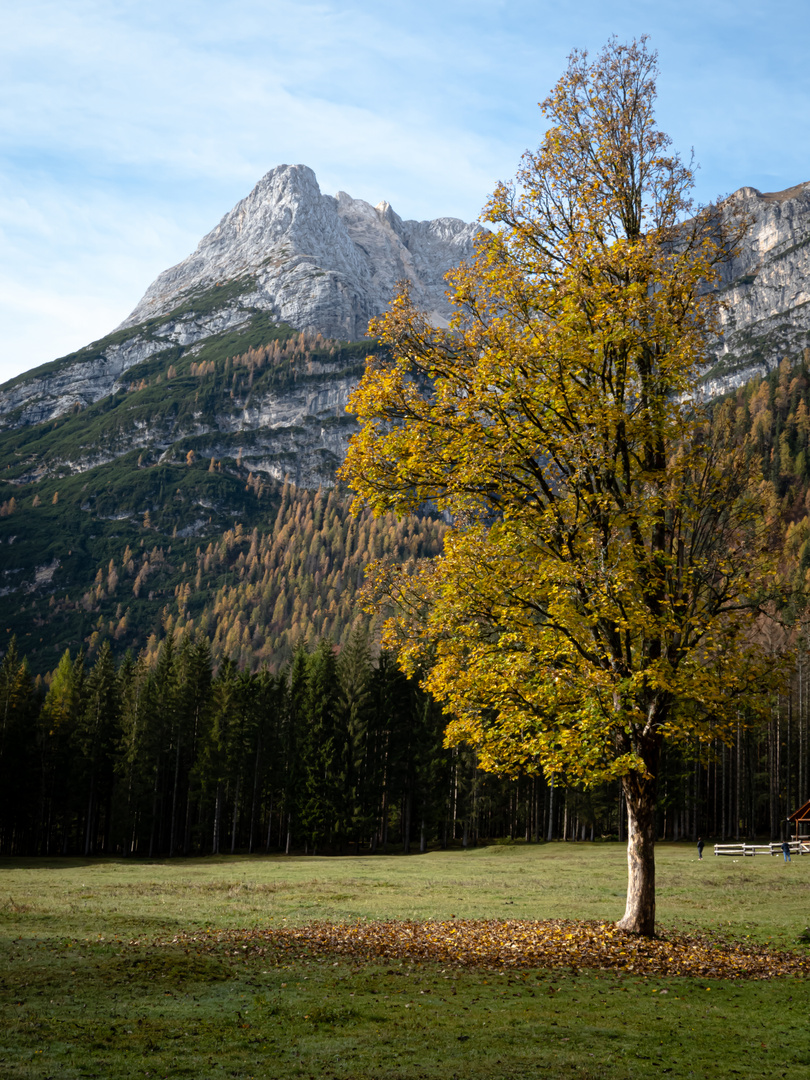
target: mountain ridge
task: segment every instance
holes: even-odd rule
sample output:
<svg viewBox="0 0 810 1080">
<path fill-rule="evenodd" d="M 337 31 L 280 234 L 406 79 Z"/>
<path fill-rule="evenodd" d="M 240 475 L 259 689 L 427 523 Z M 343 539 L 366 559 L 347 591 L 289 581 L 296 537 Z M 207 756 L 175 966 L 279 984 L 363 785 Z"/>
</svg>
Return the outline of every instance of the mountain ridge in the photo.
<svg viewBox="0 0 810 1080">
<path fill-rule="evenodd" d="M 420 222 L 402 220 L 384 200 L 375 207 L 340 190 L 335 197 L 322 194 L 313 170 L 303 165 L 280 165 L 273 169 L 200 242 L 192 255 L 160 274 L 119 330 L 171 311 L 177 297 L 195 288 L 215 286 L 220 280 L 250 276 L 255 287 L 250 303 L 300 330 L 318 331 L 327 336 L 350 341 L 365 337 L 369 319 L 384 310 L 392 298 L 399 280 L 409 279 L 416 301 L 441 321 L 451 313 L 444 292 L 443 275 L 454 265 L 473 254 L 473 241 L 481 227 L 448 217 Z"/>
<path fill-rule="evenodd" d="M 445 217 L 426 222 L 403 221 L 385 201 L 375 208 L 340 191 L 335 197 L 322 195 L 313 171 L 306 166 L 283 166 L 271 170 L 200 242 L 191 256 L 159 275 L 127 319 L 115 331 L 80 350 L 13 379 L 0 388 L 0 428 L 19 428 L 46 422 L 87 407 L 130 386 L 137 373 L 158 362 L 166 369 L 182 358 L 244 353 L 294 330 L 347 342 L 365 339 L 369 319 L 385 310 L 403 278 L 409 282 L 413 296 L 441 325 L 450 314 L 443 277 L 463 259 L 471 258 L 480 226 Z M 340 412 L 346 407 L 348 392 L 333 403 Z"/>
<path fill-rule="evenodd" d="M 203 239 L 186 259 L 160 273 L 120 327 L 82 349 L 16 377 L 0 387 L 0 429 L 42 423 L 112 395 L 130 381 L 129 371 L 160 356 L 166 364 L 205 349 L 207 342 L 229 342 L 235 352 L 268 343 L 274 330 L 284 326 L 346 341 L 364 339 L 369 319 L 385 310 L 401 280 L 408 280 L 414 300 L 440 326 L 452 312 L 445 293 L 445 274 L 460 261 L 472 258 L 481 226 L 445 216 L 427 222 L 403 221 L 384 200 L 374 207 L 343 192 L 324 196 L 312 170 L 305 165 L 280 165 L 270 171 Z M 800 355 L 810 344 L 810 181 L 775 193 L 744 186 L 726 200 L 749 215 L 752 224 L 736 256 L 720 268 L 719 287 L 727 303 L 722 336 L 705 385 L 709 396 L 725 392 L 746 379 L 773 369 L 785 355 Z"/>
<path fill-rule="evenodd" d="M 706 379 L 706 391 L 710 397 L 725 392 L 752 378 L 773 371 L 785 356 L 800 356 L 810 345 L 810 184 L 810 180 L 778 192 L 762 192 L 750 186 L 742 187 L 724 203 L 749 216 L 751 225 L 743 237 L 737 255 L 720 267 L 718 286 L 726 305 L 721 317 L 723 336 L 718 346 L 716 363 Z"/>
<path fill-rule="evenodd" d="M 19 376 L 0 388 L 0 608 L 6 643 L 15 632 L 36 665 L 52 665 L 60 648 L 88 646 L 113 635 L 116 649 L 141 648 L 186 610 L 180 599 L 191 595 L 190 617 L 208 619 L 242 639 L 256 629 L 245 612 L 225 614 L 243 569 L 237 558 L 220 564 L 212 552 L 238 549 L 232 537 L 257 535 L 257 551 L 272 529 L 287 478 L 299 493 L 336 487 L 335 472 L 356 424 L 345 408 L 375 342 L 345 340 L 280 320 L 329 310 L 334 296 L 359 318 L 386 307 L 385 291 L 407 270 L 415 298 L 439 323 L 448 312 L 443 276 L 457 260 L 471 254 L 480 227 L 442 218 L 426 223 L 403 222 L 387 205 L 321 195 L 311 169 L 287 166 L 270 172 L 251 193 L 261 212 L 254 219 L 243 199 L 182 263 L 159 276 L 122 326 L 76 353 Z M 810 306 L 805 293 L 810 276 L 810 183 L 780 193 L 738 192 L 754 221 L 740 254 L 722 270 L 727 333 L 707 389 L 715 395 L 779 364 L 785 355 L 810 366 Z M 299 564 L 277 565 L 278 576 L 261 584 L 263 603 L 271 615 L 279 603 L 304 632 L 345 634 L 353 621 L 350 610 L 359 569 L 335 587 L 329 555 L 316 543 Z M 777 438 L 778 458 L 804 477 L 810 449 L 783 446 Z M 412 556 L 429 549 L 429 523 L 416 523 L 407 543 Z M 286 655 L 292 643 L 279 635 L 265 647 L 265 660 Z M 328 243 L 314 225 L 324 216 L 331 222 Z M 217 598 L 209 611 L 206 596 L 213 589 Z M 345 544 L 351 532 L 345 503 Z M 370 548 L 385 550 L 383 534 Z M 351 307 L 362 292 L 364 307 Z"/>
</svg>

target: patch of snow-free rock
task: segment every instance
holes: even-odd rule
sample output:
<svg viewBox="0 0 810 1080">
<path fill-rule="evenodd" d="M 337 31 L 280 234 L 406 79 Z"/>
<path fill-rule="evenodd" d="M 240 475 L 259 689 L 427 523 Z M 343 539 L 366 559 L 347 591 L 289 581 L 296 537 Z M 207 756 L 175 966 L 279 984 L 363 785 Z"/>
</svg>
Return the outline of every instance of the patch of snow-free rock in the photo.
<svg viewBox="0 0 810 1080">
<path fill-rule="evenodd" d="M 408 280 L 415 302 L 443 322 L 450 313 L 444 277 L 448 270 L 473 256 L 475 239 L 481 227 L 451 217 L 424 222 L 403 221 L 384 200 L 375 207 L 342 191 L 333 196 L 322 194 L 313 171 L 304 165 L 283 165 L 271 170 L 182 263 L 161 273 L 122 327 L 133 326 L 147 319 L 170 312 L 180 297 L 244 276 L 256 280 L 244 302 L 267 311 L 298 329 L 311 329 L 339 339 L 356 340 L 366 336 L 369 319 L 385 310 L 396 292 L 398 282 Z"/>
</svg>

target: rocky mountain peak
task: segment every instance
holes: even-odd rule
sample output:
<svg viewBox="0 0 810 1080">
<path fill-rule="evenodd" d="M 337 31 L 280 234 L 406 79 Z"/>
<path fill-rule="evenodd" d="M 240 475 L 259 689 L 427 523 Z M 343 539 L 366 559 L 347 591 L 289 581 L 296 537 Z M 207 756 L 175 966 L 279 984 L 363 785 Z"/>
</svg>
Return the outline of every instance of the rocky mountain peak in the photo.
<svg viewBox="0 0 810 1080">
<path fill-rule="evenodd" d="M 270 171 L 200 242 L 189 257 L 159 275 L 128 318 L 114 332 L 75 353 L 13 380 L 0 394 L 0 426 L 20 427 L 45 421 L 92 404 L 130 384 L 133 371 L 174 363 L 186 354 L 199 357 L 202 349 L 229 349 L 232 354 L 267 343 L 280 325 L 344 342 L 364 339 L 370 319 L 387 309 L 400 281 L 409 280 L 413 299 L 441 326 L 449 314 L 444 275 L 461 261 L 473 257 L 479 226 L 448 217 L 422 222 L 401 219 L 385 200 L 375 207 L 342 191 L 333 196 L 322 194 L 313 170 L 304 165 L 280 165 Z M 346 394 L 342 390 L 336 409 L 344 407 Z"/>
<path fill-rule="evenodd" d="M 279 165 L 264 176 L 249 195 L 237 204 L 184 261 L 159 275 L 122 327 L 133 326 L 171 311 L 184 295 L 247 275 L 252 281 L 242 301 L 298 328 L 353 341 L 366 335 L 369 319 L 387 308 L 399 280 L 409 279 L 415 300 L 442 321 L 449 313 L 443 278 L 448 269 L 472 255 L 479 227 L 449 217 L 427 222 L 403 221 L 384 200 L 375 207 L 340 190 L 334 197 L 322 194 L 313 170 L 303 165 Z"/>
<path fill-rule="evenodd" d="M 440 326 L 450 315 L 445 278 L 448 270 L 473 256 L 480 226 L 447 216 L 428 221 L 403 220 L 385 199 L 374 206 L 345 192 L 323 195 L 313 170 L 301 164 L 276 166 L 211 230 L 185 260 L 160 274 L 121 328 L 77 352 L 10 381 L 0 392 L 0 428 L 23 428 L 83 409 L 121 390 L 157 377 L 158 370 L 180 369 L 265 346 L 276 335 L 294 330 L 345 342 L 358 342 L 366 336 L 369 320 L 387 309 L 400 281 L 409 281 L 413 300 Z M 749 215 L 752 224 L 737 256 L 722 268 L 720 287 L 726 304 L 723 332 L 706 386 L 708 395 L 718 394 L 810 348 L 810 182 L 765 194 L 749 185 L 729 198 Z M 344 409 L 349 383 L 337 393 L 324 389 L 332 416 Z M 309 403 L 306 408 L 316 414 L 322 405 Z"/>
</svg>

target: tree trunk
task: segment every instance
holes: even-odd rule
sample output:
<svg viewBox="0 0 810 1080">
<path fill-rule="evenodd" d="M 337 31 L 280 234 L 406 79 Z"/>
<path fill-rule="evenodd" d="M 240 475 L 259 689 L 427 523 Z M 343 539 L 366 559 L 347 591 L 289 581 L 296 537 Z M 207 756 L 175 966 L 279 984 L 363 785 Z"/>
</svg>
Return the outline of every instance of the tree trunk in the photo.
<svg viewBox="0 0 810 1080">
<path fill-rule="evenodd" d="M 272 839 L 273 809 L 273 794 L 271 790 L 268 808 L 268 825 L 265 849 L 267 853 L 269 853 Z"/>
<path fill-rule="evenodd" d="M 261 735 L 259 732 L 257 739 L 256 755 L 254 765 L 253 788 L 251 807 L 248 849 L 249 854 L 253 854 L 254 842 L 254 834 L 258 795 L 258 780 L 261 750 Z"/>
<path fill-rule="evenodd" d="M 792 797 L 791 770 L 791 743 L 793 712 L 793 694 L 791 685 L 788 696 L 787 729 L 785 746 L 786 810 L 792 812 L 793 808 L 791 803 Z M 780 831 L 782 838 L 786 838 L 785 828 L 786 820 L 784 811 L 780 816 Z M 789 840 L 789 830 L 787 837 Z"/>
<path fill-rule="evenodd" d="M 153 790 L 152 813 L 148 856 L 151 860 L 154 854 L 157 824 L 157 811 L 159 792 L 160 764 L 160 757 L 158 756 L 155 765 L 155 778 Z"/>
<path fill-rule="evenodd" d="M 241 773 L 237 778 L 233 806 L 232 832 L 231 837 L 231 845 L 230 852 L 232 856 L 235 852 L 239 804 L 239 799 L 241 784 Z"/>
<path fill-rule="evenodd" d="M 547 837 L 547 841 L 550 842 L 554 839 L 554 774 L 551 775 L 549 787 L 549 811 Z"/>
<path fill-rule="evenodd" d="M 778 834 L 777 813 L 777 790 L 778 780 L 775 725 L 773 718 L 768 727 L 768 765 L 769 787 L 769 828 L 770 834 L 769 839 L 772 841 L 776 839 Z"/>
<path fill-rule="evenodd" d="M 95 771 L 91 775 L 91 781 L 87 813 L 87 818 L 85 834 L 84 854 L 86 858 L 93 853 L 93 845 L 92 841 L 93 835 L 93 817 L 95 809 L 94 800 L 94 793 Z"/>
<path fill-rule="evenodd" d="M 740 725 L 738 722 L 736 734 L 736 768 L 735 811 L 735 840 L 739 842 L 740 836 L 740 831 L 742 807 L 742 758 L 741 735 Z"/>
<path fill-rule="evenodd" d="M 628 818 L 628 882 L 626 908 L 623 918 L 616 924 L 618 928 L 636 934 L 649 937 L 655 936 L 655 870 L 654 855 L 655 833 L 655 780 L 641 778 L 637 775 L 631 775 L 624 778 L 623 784 Z"/>
<path fill-rule="evenodd" d="M 410 854 L 411 832 L 411 824 L 412 794 L 410 788 L 405 798 L 405 803 L 403 809 L 403 851 L 406 855 Z"/>
<path fill-rule="evenodd" d="M 727 748 L 724 742 L 721 745 L 721 762 L 722 766 L 721 773 L 722 795 L 721 803 L 722 807 L 720 836 L 721 842 L 725 842 L 727 834 Z"/>
<path fill-rule="evenodd" d="M 212 854 L 216 855 L 219 854 L 220 826 L 221 805 L 222 797 L 221 783 L 218 783 L 216 789 L 214 821 L 212 843 Z"/>
<path fill-rule="evenodd" d="M 173 786 L 172 801 L 170 834 L 169 847 L 169 857 L 173 857 L 175 853 L 176 825 L 176 813 L 179 777 L 181 741 L 178 734 L 176 745 L 175 765 Z"/>
<path fill-rule="evenodd" d="M 190 852 L 191 848 L 191 824 L 192 802 L 192 793 L 191 784 L 189 783 L 187 791 L 185 819 L 184 823 L 183 846 L 183 854 L 187 856 Z"/>
<path fill-rule="evenodd" d="M 803 700 L 803 654 L 799 649 L 798 662 L 798 703 L 798 774 L 797 805 L 801 806 L 806 800 L 806 785 L 805 776 L 806 772 L 805 753 L 805 720 Z"/>
</svg>

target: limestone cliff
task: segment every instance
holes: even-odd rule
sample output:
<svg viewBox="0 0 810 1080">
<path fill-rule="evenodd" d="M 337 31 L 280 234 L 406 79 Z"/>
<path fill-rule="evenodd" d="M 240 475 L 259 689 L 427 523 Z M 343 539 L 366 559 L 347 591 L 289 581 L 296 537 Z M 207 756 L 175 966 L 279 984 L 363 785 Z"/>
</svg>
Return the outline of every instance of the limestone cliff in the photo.
<svg viewBox="0 0 810 1080">
<path fill-rule="evenodd" d="M 95 404 L 168 366 L 219 353 L 232 355 L 265 343 L 279 324 L 345 341 L 362 339 L 370 318 L 386 309 L 400 280 L 409 280 L 414 299 L 440 326 L 450 313 L 444 276 L 451 267 L 472 256 L 479 226 L 448 217 L 426 222 L 404 221 L 384 201 L 374 207 L 341 191 L 334 197 L 322 194 L 312 170 L 302 165 L 282 165 L 270 171 L 183 262 L 161 274 L 118 330 L 81 351 L 16 378 L 0 389 L 0 428 L 15 429 L 40 424 Z M 723 268 L 720 287 L 727 302 L 724 333 L 706 388 L 713 395 L 773 367 L 786 355 L 797 358 L 810 342 L 810 182 L 781 192 L 766 194 L 745 187 L 730 198 L 750 215 L 751 226 L 738 256 Z M 335 420 L 345 404 L 352 380 L 332 384 L 325 370 L 321 388 L 310 387 L 311 399 L 298 414 L 323 427 L 316 418 Z M 229 400 L 216 421 L 217 427 L 265 428 L 269 416 L 291 412 L 274 400 L 260 402 L 254 393 L 249 410 L 232 408 Z M 321 416 L 313 402 L 327 401 Z M 133 446 L 141 437 L 133 431 Z M 97 448 L 104 457 L 111 449 Z"/>
<path fill-rule="evenodd" d="M 233 351 L 256 344 L 262 328 L 283 322 L 299 331 L 314 331 L 335 339 L 354 342 L 366 336 L 369 319 L 387 309 L 400 280 L 410 281 L 413 298 L 440 326 L 450 313 L 444 278 L 449 269 L 472 256 L 479 226 L 448 217 L 425 222 L 403 221 L 385 201 L 374 207 L 341 191 L 335 196 L 322 195 L 313 171 L 304 165 L 283 165 L 271 170 L 198 246 L 192 256 L 158 276 L 127 320 L 113 333 L 73 355 L 18 377 L 0 390 L 0 427 L 17 427 L 44 422 L 99 401 L 130 381 L 133 371 L 152 358 L 166 362 L 200 351 L 208 342 L 233 340 Z"/>
<path fill-rule="evenodd" d="M 415 301 L 441 321 L 449 314 L 443 278 L 447 270 L 472 254 L 477 227 L 449 217 L 427 222 L 403 221 L 385 201 L 374 207 L 341 191 L 334 197 L 322 195 L 313 171 L 304 165 L 283 165 L 271 170 L 198 246 L 192 255 L 158 277 L 122 327 L 127 327 L 170 312 L 180 297 L 223 281 L 244 278 L 252 285 L 240 303 L 263 310 L 299 329 L 313 329 L 331 337 L 354 341 L 366 336 L 369 319 L 387 308 L 399 280 L 410 280 Z"/>
<path fill-rule="evenodd" d="M 724 336 L 718 351 L 718 364 L 708 385 L 709 392 L 715 394 L 773 368 L 785 356 L 798 359 L 810 344 L 810 181 L 779 192 L 764 194 L 749 186 L 741 189 L 731 198 L 750 219 L 751 224 L 744 238 L 739 255 L 722 268 L 720 287 L 726 306 L 724 317 Z"/>
</svg>

